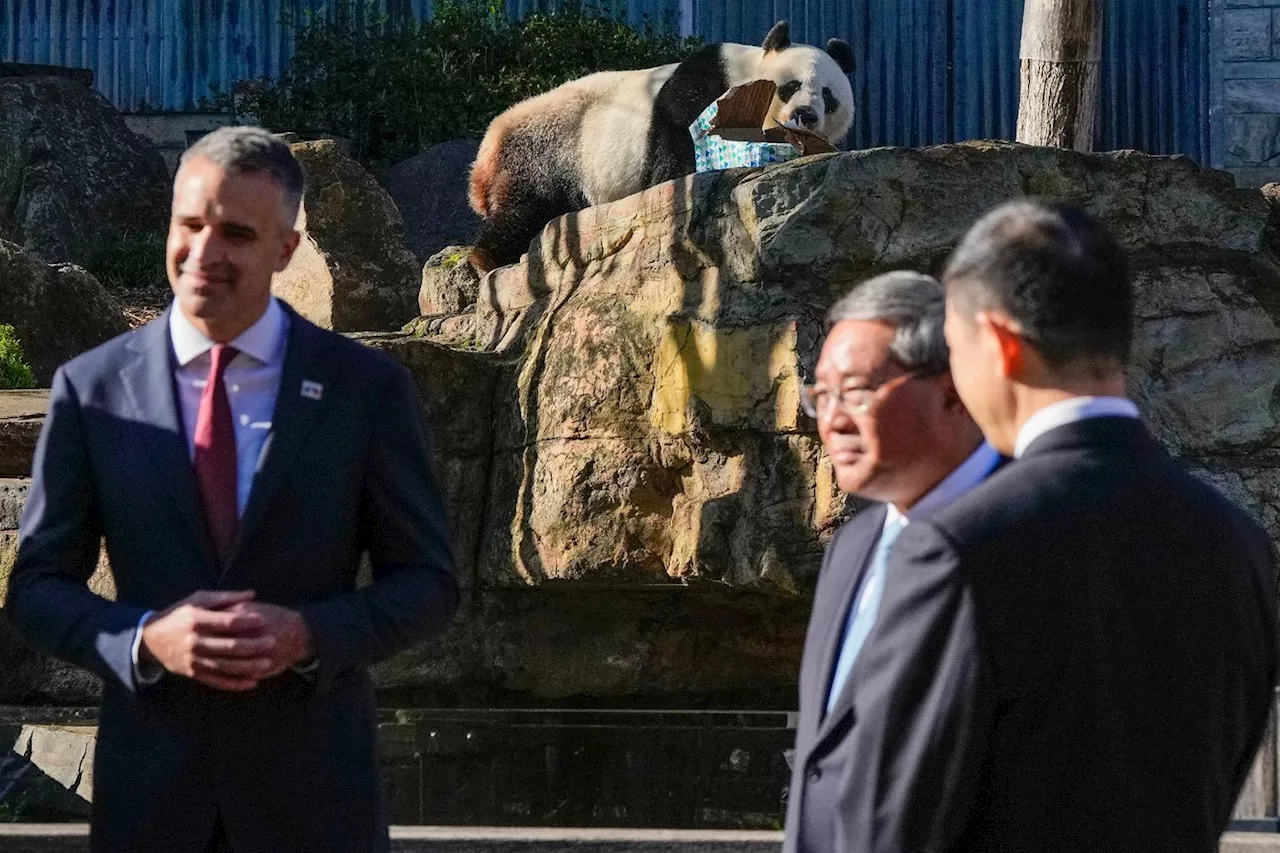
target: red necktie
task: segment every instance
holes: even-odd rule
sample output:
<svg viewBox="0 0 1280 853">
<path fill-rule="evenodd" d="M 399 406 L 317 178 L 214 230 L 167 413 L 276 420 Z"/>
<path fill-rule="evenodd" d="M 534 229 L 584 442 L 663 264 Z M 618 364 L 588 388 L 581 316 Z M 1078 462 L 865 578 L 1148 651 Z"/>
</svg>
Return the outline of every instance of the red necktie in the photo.
<svg viewBox="0 0 1280 853">
<path fill-rule="evenodd" d="M 238 353 L 236 349 L 221 343 L 212 347 L 210 372 L 199 405 L 194 438 L 195 449 L 194 464 L 208 531 L 220 559 L 225 559 L 235 538 L 237 523 L 237 458 L 234 428 L 228 398 L 223 380 L 226 368 Z"/>
</svg>

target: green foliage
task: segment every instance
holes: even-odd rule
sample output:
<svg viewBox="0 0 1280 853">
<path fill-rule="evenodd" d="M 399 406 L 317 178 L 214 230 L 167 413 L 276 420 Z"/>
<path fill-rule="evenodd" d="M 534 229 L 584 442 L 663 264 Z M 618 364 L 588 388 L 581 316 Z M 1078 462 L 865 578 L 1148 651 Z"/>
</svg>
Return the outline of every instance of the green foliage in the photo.
<svg viewBox="0 0 1280 853">
<path fill-rule="evenodd" d="M 165 266 L 165 233 L 148 233 L 128 236 L 113 244 L 93 252 L 84 262 L 84 268 L 109 290 L 115 291 L 151 288 L 162 286 L 167 288 Z"/>
<path fill-rule="evenodd" d="M 696 39 L 680 39 L 668 29 L 647 24 L 639 31 L 599 11 L 575 6 L 510 22 L 500 0 L 443 0 L 435 5 L 434 18 L 425 21 L 376 19 L 370 26 L 353 25 L 348 15 L 337 15 L 332 21 L 305 21 L 297 33 L 296 49 L 286 72 L 279 78 L 238 83 L 237 111 L 253 115 L 267 128 L 304 134 L 329 133 L 352 139 L 354 156 L 372 167 L 397 162 L 443 140 L 480 137 L 495 115 L 518 101 L 594 71 L 642 68 L 677 61 L 700 45 Z M 207 106 L 228 108 L 231 98 L 215 91 Z"/>
<path fill-rule="evenodd" d="M 13 326 L 0 323 L 0 389 L 19 389 L 36 387 L 36 381 L 30 366 L 26 363 L 22 348 Z"/>
</svg>

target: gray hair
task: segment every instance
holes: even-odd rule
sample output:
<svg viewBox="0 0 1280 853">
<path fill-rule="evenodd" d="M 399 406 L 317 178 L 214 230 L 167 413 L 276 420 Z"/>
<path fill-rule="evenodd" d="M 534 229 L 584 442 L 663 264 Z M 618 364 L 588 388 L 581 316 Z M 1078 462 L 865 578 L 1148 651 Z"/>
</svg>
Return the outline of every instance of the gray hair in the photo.
<svg viewBox="0 0 1280 853">
<path fill-rule="evenodd" d="M 890 347 L 891 356 L 907 370 L 925 375 L 939 375 L 949 370 L 949 353 L 943 330 L 945 315 L 945 292 L 943 286 L 933 277 L 910 271 L 894 271 L 870 279 L 858 285 L 833 305 L 827 315 L 827 330 L 844 320 L 870 320 L 887 322 L 896 328 Z"/>
<path fill-rule="evenodd" d="M 234 126 L 219 128 L 203 136 L 184 152 L 179 160 L 181 165 L 196 157 L 205 158 L 233 175 L 255 172 L 267 172 L 283 191 L 284 199 L 284 213 L 291 228 L 295 220 L 304 190 L 304 177 L 301 168 L 287 145 L 273 134 L 263 128 L 250 126 Z"/>
</svg>

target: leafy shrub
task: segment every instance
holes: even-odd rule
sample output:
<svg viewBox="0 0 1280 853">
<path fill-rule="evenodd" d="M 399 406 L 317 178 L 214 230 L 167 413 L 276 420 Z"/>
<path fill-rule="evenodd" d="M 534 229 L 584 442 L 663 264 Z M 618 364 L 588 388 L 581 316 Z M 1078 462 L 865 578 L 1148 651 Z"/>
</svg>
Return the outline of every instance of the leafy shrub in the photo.
<svg viewBox="0 0 1280 853">
<path fill-rule="evenodd" d="M 430 21 L 376 19 L 372 25 L 356 25 L 349 14 L 305 22 L 298 31 L 295 52 L 283 76 L 239 83 L 236 107 L 272 130 L 335 134 L 352 139 L 354 156 L 371 166 L 387 165 L 411 156 L 438 142 L 460 138 L 479 138 L 495 115 L 516 102 L 594 71 L 642 68 L 677 61 L 700 45 L 696 39 L 681 39 L 667 28 L 648 23 L 639 31 L 600 12 L 575 6 L 510 22 L 500 0 L 440 0 Z M 216 92 L 209 104 L 230 107 L 230 98 Z"/>
<path fill-rule="evenodd" d="M 13 326 L 0 323 L 0 389 L 12 389 L 35 388 L 36 382 L 32 370 L 26 362 L 22 348 Z"/>
<path fill-rule="evenodd" d="M 165 266 L 165 233 L 147 233 L 128 236 L 113 244 L 98 250 L 85 259 L 84 268 L 108 289 L 114 291 L 154 288 L 167 288 Z"/>
</svg>

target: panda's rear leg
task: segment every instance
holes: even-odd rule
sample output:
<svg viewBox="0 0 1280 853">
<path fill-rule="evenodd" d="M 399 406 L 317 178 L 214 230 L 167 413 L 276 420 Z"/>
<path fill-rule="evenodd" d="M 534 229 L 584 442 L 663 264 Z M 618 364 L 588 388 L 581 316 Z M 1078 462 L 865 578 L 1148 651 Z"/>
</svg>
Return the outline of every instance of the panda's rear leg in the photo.
<svg viewBox="0 0 1280 853">
<path fill-rule="evenodd" d="M 552 199 L 530 192 L 517 190 L 508 198 L 500 209 L 494 210 L 481 226 L 474 242 L 469 258 L 473 266 L 482 271 L 518 262 L 522 254 L 528 250 L 532 240 L 539 235 L 548 222 L 580 208 L 561 199 Z"/>
</svg>

